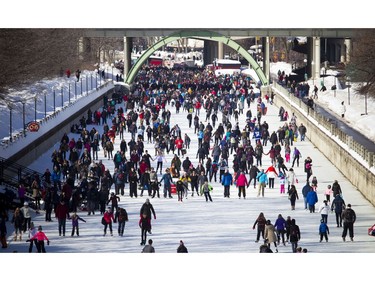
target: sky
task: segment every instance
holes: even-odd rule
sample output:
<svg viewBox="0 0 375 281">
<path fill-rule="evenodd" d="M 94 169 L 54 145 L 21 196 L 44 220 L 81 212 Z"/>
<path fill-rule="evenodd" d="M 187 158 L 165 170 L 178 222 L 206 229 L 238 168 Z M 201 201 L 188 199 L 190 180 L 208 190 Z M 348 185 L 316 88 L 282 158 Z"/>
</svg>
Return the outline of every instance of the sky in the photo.
<svg viewBox="0 0 375 281">
<path fill-rule="evenodd" d="M 356 226 L 355 243 L 342 243 L 339 231 L 333 225 L 329 243 L 319 244 L 317 232 L 318 214 L 307 214 L 301 207 L 301 199 L 297 204 L 297 210 L 291 213 L 289 209 L 288 201 L 275 190 L 266 190 L 266 198 L 255 198 L 254 191 L 250 187 L 247 201 L 234 197 L 236 189 L 232 187 L 233 198 L 223 201 L 221 185 L 214 184 L 213 203 L 206 203 L 200 198 L 190 198 L 179 204 L 175 198 L 166 203 L 152 199 L 158 218 L 153 222 L 154 230 L 153 238 L 157 254 L 156 261 L 138 254 L 141 249 L 139 242 L 140 232 L 136 225 L 139 208 L 144 201 L 144 197 L 130 202 L 126 197 L 121 204 L 125 204 L 131 218 L 125 231 L 129 236 L 120 241 L 118 237 L 101 237 L 101 226 L 98 222 L 100 217 L 92 218 L 85 224 L 80 224 L 82 237 L 61 239 L 57 237 L 57 226 L 56 221 L 47 226 L 40 217 L 38 221 L 44 228 L 51 241 L 51 245 L 46 247 L 49 255 L 33 256 L 33 260 L 50 268 L 57 268 L 55 259 L 74 272 L 75 276 L 84 278 L 91 277 L 108 278 L 111 273 L 101 268 L 118 268 L 125 264 L 132 270 L 119 271 L 118 276 L 139 279 L 147 275 L 168 280 L 189 280 L 194 277 L 229 279 L 233 280 L 250 276 L 264 278 L 264 272 L 272 271 L 278 279 L 290 279 L 289 275 L 277 273 L 285 271 L 289 263 L 298 268 L 298 274 L 304 276 L 305 270 L 299 271 L 308 264 L 313 264 L 316 274 L 322 278 L 336 277 L 342 274 L 351 279 L 357 277 L 357 270 L 344 270 L 345 263 L 342 259 L 348 257 L 364 276 L 372 276 L 370 264 L 373 257 L 366 254 L 357 255 L 343 254 L 349 251 L 355 253 L 375 253 L 374 239 L 366 234 L 367 228 L 373 224 L 375 210 L 335 168 L 308 142 L 301 144 L 297 142 L 304 155 L 312 155 L 314 163 L 319 163 L 314 170 L 323 186 L 318 188 L 320 203 L 325 185 L 337 178 L 344 188 L 344 199 L 349 200 L 359 215 L 364 215 Z M 302 23 L 298 22 L 298 27 L 375 27 L 371 9 L 363 9 L 363 5 L 350 6 L 351 22 L 341 15 L 348 13 L 348 6 L 322 1 L 315 1 L 306 9 L 297 1 L 289 1 L 284 6 L 275 1 L 270 3 L 271 8 L 266 15 L 262 13 L 250 13 L 251 18 L 244 14 L 231 20 L 220 20 L 228 16 L 228 10 L 220 5 L 205 4 L 200 1 L 189 1 L 189 7 L 195 11 L 209 11 L 206 16 L 190 21 L 181 20 L 181 15 L 187 8 L 168 1 L 158 1 L 159 5 L 148 2 L 152 9 L 142 9 L 142 20 L 138 20 L 138 12 L 127 13 L 125 21 L 121 14 L 109 12 L 111 18 L 104 14 L 97 16 L 99 7 L 105 5 L 98 1 L 96 5 L 67 0 L 57 8 L 52 5 L 47 7 L 43 1 L 18 1 L 16 6 L 10 2 L 2 4 L 7 12 L 0 18 L 1 27 L 25 27 L 29 28 L 44 27 L 169 27 L 171 22 L 176 22 L 182 27 L 296 27 L 296 16 L 290 15 L 292 6 L 307 16 Z M 273 221 L 279 212 L 284 215 L 291 214 L 303 230 L 303 237 L 300 244 L 312 253 L 302 257 L 282 254 L 290 251 L 290 246 L 280 247 L 278 255 L 256 255 L 259 245 L 254 243 L 256 233 L 250 228 L 261 209 Z M 24 253 L 28 245 L 17 241 L 18 254 L 6 256 L 6 266 L 14 271 L 19 269 L 19 257 L 26 262 L 31 259 Z M 191 255 L 175 257 L 174 253 L 180 239 L 184 240 Z M 278 127 L 276 108 L 270 106 L 267 121 L 274 128 Z M 254 8 L 252 2 L 236 2 L 235 10 L 239 13 L 246 7 L 250 10 Z M 1 129 L 9 122 L 8 111 L 2 108 L 0 112 L 1 118 Z M 187 120 L 180 115 L 174 119 L 183 130 L 190 132 L 185 125 Z M 34 272 L 36 264 L 27 262 L 22 264 L 26 272 Z M 42 159 L 36 162 L 49 163 L 50 149 Z M 319 101 L 332 101 L 332 111 L 335 107 L 332 99 L 319 95 Z M 85 254 L 50 254 L 66 252 L 75 253 L 83 247 Z M 358 110 L 352 102 L 353 112 L 364 112 L 359 106 L 364 102 L 358 102 Z M 33 168 L 44 170 L 46 165 L 34 163 Z M 129 3 L 130 10 L 135 11 L 139 8 L 136 3 Z M 93 265 L 100 265 L 100 270 L 86 270 Z M 303 172 L 300 167 L 297 171 L 297 176 L 303 178 Z M 155 14 L 167 14 L 167 17 L 159 17 L 155 21 Z M 321 269 L 328 261 L 331 265 L 327 270 Z M 351 116 L 351 108 L 347 107 L 347 119 Z M 191 159 L 195 156 L 194 146 L 192 146 Z M 132 254 L 115 254 L 123 250 Z M 366 122 L 356 125 L 360 129 Z M 237 225 L 228 230 L 227 225 Z M 329 215 L 329 226 L 333 217 Z M 129 7 L 123 7 L 119 7 L 126 11 Z M 274 13 L 283 17 L 273 17 Z M 18 121 L 14 118 L 14 128 Z M 347 121 L 355 122 L 356 118 Z M 325 15 L 329 13 L 329 21 Z M 42 4 L 44 9 L 38 8 Z"/>
</svg>

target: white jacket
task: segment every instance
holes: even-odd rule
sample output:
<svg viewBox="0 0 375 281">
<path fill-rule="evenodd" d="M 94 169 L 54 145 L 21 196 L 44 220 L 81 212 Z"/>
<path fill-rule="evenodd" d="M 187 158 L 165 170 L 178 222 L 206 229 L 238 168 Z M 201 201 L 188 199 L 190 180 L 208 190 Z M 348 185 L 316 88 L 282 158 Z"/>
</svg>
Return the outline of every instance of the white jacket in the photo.
<svg viewBox="0 0 375 281">
<path fill-rule="evenodd" d="M 327 206 L 324 202 L 320 207 L 319 209 L 319 213 L 326 215 L 328 215 L 330 210 L 330 207 L 328 203 Z"/>
</svg>

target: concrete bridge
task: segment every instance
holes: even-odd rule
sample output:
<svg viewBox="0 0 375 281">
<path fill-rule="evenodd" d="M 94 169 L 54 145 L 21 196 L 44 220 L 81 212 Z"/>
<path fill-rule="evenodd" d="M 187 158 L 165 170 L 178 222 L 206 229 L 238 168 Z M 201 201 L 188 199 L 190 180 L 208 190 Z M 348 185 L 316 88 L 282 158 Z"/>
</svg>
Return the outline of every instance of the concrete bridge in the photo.
<svg viewBox="0 0 375 281">
<path fill-rule="evenodd" d="M 138 71 L 144 62 L 157 50 L 171 42 L 175 41 L 182 38 L 198 38 L 204 40 L 204 53 L 207 61 L 211 61 L 215 58 L 224 58 L 223 46 L 227 45 L 242 55 L 257 73 L 263 85 L 269 85 L 270 77 L 270 37 L 307 37 L 307 73 L 314 79 L 320 78 L 322 38 L 328 38 L 336 40 L 330 46 L 330 52 L 327 56 L 332 56 L 339 57 L 340 62 L 348 63 L 350 59 L 351 41 L 350 39 L 359 35 L 362 29 L 340 28 L 294 28 L 290 29 L 266 28 L 219 28 L 215 29 L 195 28 L 191 29 L 183 28 L 149 28 L 145 29 L 141 28 L 109 28 L 107 29 L 89 29 L 85 30 L 85 37 L 124 37 L 124 66 L 125 82 L 130 85 L 133 81 Z M 251 37 L 261 37 L 264 56 L 262 69 L 258 64 L 246 50 L 234 41 L 239 38 L 248 38 Z M 162 39 L 149 48 L 138 60 L 132 67 L 131 63 L 132 37 L 162 37 Z M 323 43 L 327 45 L 327 39 Z"/>
</svg>

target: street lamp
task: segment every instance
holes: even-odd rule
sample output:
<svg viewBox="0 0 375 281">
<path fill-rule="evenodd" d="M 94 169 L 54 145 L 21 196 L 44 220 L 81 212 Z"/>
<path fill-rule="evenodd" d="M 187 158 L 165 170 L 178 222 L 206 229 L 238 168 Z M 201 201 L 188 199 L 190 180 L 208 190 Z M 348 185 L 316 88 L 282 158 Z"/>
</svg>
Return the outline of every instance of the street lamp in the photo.
<svg viewBox="0 0 375 281">
<path fill-rule="evenodd" d="M 61 106 L 63 109 L 64 105 L 63 90 L 63 86 L 61 84 Z"/>
<path fill-rule="evenodd" d="M 47 104 L 46 100 L 47 92 L 46 90 L 43 91 L 44 97 L 44 104 L 45 118 L 47 117 Z"/>
<path fill-rule="evenodd" d="M 34 120 L 36 123 L 37 117 L 37 95 L 35 95 L 34 98 Z"/>
<path fill-rule="evenodd" d="M 89 92 L 88 87 L 88 78 L 86 74 L 86 94 L 87 96 Z"/>
<path fill-rule="evenodd" d="M 315 84 L 315 74 L 314 61 L 311 62 L 312 67 L 312 71 L 313 85 Z"/>
<path fill-rule="evenodd" d="M 26 100 L 24 99 L 21 100 L 22 106 L 22 110 L 23 126 L 23 133 L 24 137 L 26 136 L 26 132 L 25 127 L 26 127 L 25 118 L 25 108 Z"/>
<path fill-rule="evenodd" d="M 98 90 L 98 73 L 95 74 L 96 80 L 96 90 Z"/>
<path fill-rule="evenodd" d="M 69 89 L 68 87 L 69 91 L 68 89 L 69 96 L 69 105 L 70 103 L 70 83 L 68 83 L 68 84 Z"/>
<path fill-rule="evenodd" d="M 113 80 L 113 71 L 114 65 L 115 64 L 111 63 L 112 75 L 112 82 Z"/>
<path fill-rule="evenodd" d="M 335 85 L 334 90 L 334 97 L 336 97 L 336 87 L 337 89 L 336 82 L 337 77 L 335 74 L 334 81 L 334 87 Z"/>
<path fill-rule="evenodd" d="M 13 105 L 10 103 L 8 103 L 8 107 L 10 115 L 9 122 L 10 122 L 9 125 L 9 139 L 11 143 L 12 141 L 12 113 Z"/>
<path fill-rule="evenodd" d="M 304 72 L 305 81 L 307 81 L 307 59 L 306 58 L 303 60 L 305 64 L 305 74 Z"/>
<path fill-rule="evenodd" d="M 348 105 L 350 105 L 350 91 L 351 83 L 350 85 L 351 80 L 349 76 L 347 76 L 346 79 L 346 85 L 348 89 Z"/>
<path fill-rule="evenodd" d="M 81 82 L 81 97 L 83 94 L 83 84 L 82 79 L 83 81 L 83 75 L 80 80 Z"/>
<path fill-rule="evenodd" d="M 56 91 L 54 86 L 53 88 L 53 100 L 54 114 L 56 111 Z"/>
<path fill-rule="evenodd" d="M 75 96 L 75 100 L 77 100 L 77 81 L 75 81 L 75 93 L 74 91 Z"/>
</svg>

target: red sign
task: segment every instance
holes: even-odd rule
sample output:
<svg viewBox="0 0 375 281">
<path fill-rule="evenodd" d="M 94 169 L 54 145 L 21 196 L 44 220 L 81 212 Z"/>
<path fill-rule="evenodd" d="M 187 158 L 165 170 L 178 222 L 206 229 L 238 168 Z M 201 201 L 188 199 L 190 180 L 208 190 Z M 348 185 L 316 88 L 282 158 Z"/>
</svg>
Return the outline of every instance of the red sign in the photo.
<svg viewBox="0 0 375 281">
<path fill-rule="evenodd" d="M 32 123 L 31 121 L 28 125 L 28 130 L 31 132 L 36 132 L 38 131 L 40 127 L 39 123 L 38 123 L 34 121 Z"/>
</svg>

